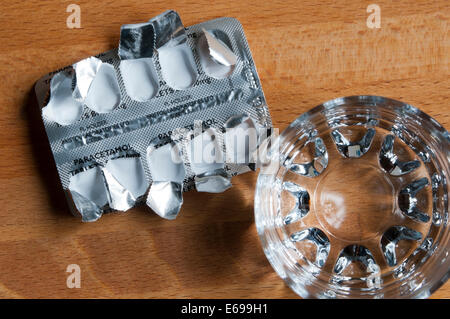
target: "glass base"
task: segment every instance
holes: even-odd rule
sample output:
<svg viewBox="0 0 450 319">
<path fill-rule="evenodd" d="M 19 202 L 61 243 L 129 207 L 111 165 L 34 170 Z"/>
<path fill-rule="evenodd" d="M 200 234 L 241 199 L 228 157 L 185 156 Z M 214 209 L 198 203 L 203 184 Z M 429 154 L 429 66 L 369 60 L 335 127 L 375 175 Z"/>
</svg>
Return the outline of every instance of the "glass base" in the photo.
<svg viewBox="0 0 450 319">
<path fill-rule="evenodd" d="M 448 256 L 449 246 L 447 180 L 449 176 L 448 158 L 450 154 L 448 132 L 435 121 L 410 105 L 381 97 L 358 96 L 332 100 L 315 108 L 294 121 L 268 149 L 267 165 L 260 171 L 255 198 L 255 215 L 257 227 L 266 255 L 278 273 L 301 297 L 395 298 L 426 297 L 447 277 L 450 263 Z"/>
</svg>

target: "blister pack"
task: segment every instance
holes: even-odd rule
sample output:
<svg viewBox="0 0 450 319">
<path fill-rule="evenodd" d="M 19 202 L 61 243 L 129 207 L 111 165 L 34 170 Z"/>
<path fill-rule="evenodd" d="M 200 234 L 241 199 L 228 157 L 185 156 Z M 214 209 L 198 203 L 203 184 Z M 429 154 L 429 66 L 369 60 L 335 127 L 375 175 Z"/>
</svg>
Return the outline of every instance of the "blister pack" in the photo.
<svg viewBox="0 0 450 319">
<path fill-rule="evenodd" d="M 119 48 L 86 59 L 46 75 L 36 83 L 35 89 L 44 124 L 62 185 L 74 214 L 82 217 L 82 221 L 95 221 L 107 212 L 127 210 L 140 203 L 145 203 L 161 217 L 172 219 L 177 216 L 183 202 L 182 193 L 194 188 L 198 191 L 221 192 L 231 187 L 231 177 L 254 168 L 255 162 L 252 155 L 273 126 L 259 79 L 241 24 L 233 18 L 220 18 L 185 28 L 176 11 L 167 11 L 147 22 L 122 26 Z M 243 149 L 235 147 L 235 143 L 245 145 Z"/>
</svg>

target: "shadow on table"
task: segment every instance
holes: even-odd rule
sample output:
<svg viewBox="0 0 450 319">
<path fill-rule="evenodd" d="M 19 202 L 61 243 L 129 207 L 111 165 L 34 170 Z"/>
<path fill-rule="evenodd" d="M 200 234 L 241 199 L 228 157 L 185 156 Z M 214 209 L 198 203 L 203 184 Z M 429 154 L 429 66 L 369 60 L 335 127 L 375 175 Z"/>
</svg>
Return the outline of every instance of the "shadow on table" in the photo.
<svg viewBox="0 0 450 319">
<path fill-rule="evenodd" d="M 37 167 L 37 174 L 40 178 L 41 184 L 36 187 L 42 186 L 47 190 L 42 193 L 47 195 L 47 199 L 51 206 L 52 212 L 60 215 L 71 216 L 61 184 L 45 130 L 41 115 L 41 111 L 39 107 L 33 86 L 28 93 L 21 110 L 21 115 L 28 125 L 28 134 L 31 151 Z"/>
<path fill-rule="evenodd" d="M 165 261 L 172 271 L 177 276 L 179 283 L 187 289 L 208 287 L 208 289 L 234 286 L 238 289 L 247 285 L 258 287 L 262 279 L 273 272 L 262 251 L 256 232 L 253 215 L 253 202 L 248 202 L 248 193 L 246 197 L 240 188 L 234 187 L 223 193 L 219 194 L 200 193 L 192 191 L 185 194 L 185 202 L 178 218 L 169 226 L 151 228 L 150 232 L 159 258 Z M 153 222 L 162 224 L 167 222 L 151 218 Z M 201 293 L 191 297 L 207 297 Z"/>
</svg>

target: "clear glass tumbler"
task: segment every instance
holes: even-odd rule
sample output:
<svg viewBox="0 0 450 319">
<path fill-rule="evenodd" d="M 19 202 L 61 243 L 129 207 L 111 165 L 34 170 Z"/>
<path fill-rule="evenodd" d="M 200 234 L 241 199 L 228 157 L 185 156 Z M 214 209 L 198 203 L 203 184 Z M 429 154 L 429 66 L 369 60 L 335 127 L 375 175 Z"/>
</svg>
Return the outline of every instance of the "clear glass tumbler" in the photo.
<svg viewBox="0 0 450 319">
<path fill-rule="evenodd" d="M 296 119 L 281 135 L 265 145 L 265 163 L 259 174 L 255 197 L 255 216 L 257 229 L 266 255 L 275 270 L 298 295 L 307 298 L 426 298 L 448 279 L 450 264 L 449 252 L 448 193 L 450 146 L 449 133 L 435 120 L 411 105 L 379 96 L 352 96 L 332 100 L 316 107 Z"/>
</svg>

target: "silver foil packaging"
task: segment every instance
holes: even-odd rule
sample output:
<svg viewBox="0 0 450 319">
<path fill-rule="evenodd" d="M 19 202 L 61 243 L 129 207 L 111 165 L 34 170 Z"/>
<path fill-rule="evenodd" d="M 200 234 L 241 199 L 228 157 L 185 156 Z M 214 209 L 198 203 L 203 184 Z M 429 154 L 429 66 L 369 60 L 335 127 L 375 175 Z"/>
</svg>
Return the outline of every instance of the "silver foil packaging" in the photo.
<svg viewBox="0 0 450 319">
<path fill-rule="evenodd" d="M 162 141 L 157 138 L 147 149 L 147 156 L 148 166 L 153 180 L 147 198 L 147 205 L 156 213 L 162 217 L 168 219 L 174 219 L 179 213 L 183 200 L 182 194 L 183 190 L 183 182 L 186 176 L 185 168 L 177 145 L 171 140 Z M 161 142 L 166 144 L 160 144 Z"/>
<path fill-rule="evenodd" d="M 79 120 L 83 112 L 83 105 L 81 102 L 74 98 L 72 88 L 73 74 L 63 72 L 59 72 L 52 77 L 50 81 L 50 98 L 46 106 L 42 108 L 42 115 L 46 118 L 58 124 L 63 126 L 72 124 Z"/>
<path fill-rule="evenodd" d="M 127 95 L 134 101 L 143 102 L 147 101 L 155 96 L 159 88 L 155 66 L 152 58 L 155 50 L 155 33 L 153 25 L 150 23 L 126 25 L 121 27 L 121 34 L 118 52 L 120 59 L 120 64 L 119 66 Z"/>
<path fill-rule="evenodd" d="M 119 48 L 89 58 L 49 74 L 38 81 L 35 87 L 45 127 L 61 181 L 74 214 L 80 215 L 83 221 L 95 221 L 107 212 L 125 211 L 138 204 L 145 203 L 156 213 L 165 219 L 174 219 L 181 209 L 184 192 L 194 188 L 198 191 L 221 192 L 230 187 L 232 176 L 254 169 L 253 153 L 261 142 L 265 132 L 271 128 L 271 120 L 257 73 L 241 26 L 237 20 L 230 18 L 220 18 L 185 28 L 176 11 L 168 11 L 146 22 L 122 26 Z M 236 150 L 232 143 L 242 143 L 242 139 L 254 141 L 243 151 Z"/>
<path fill-rule="evenodd" d="M 223 139 L 222 135 L 216 128 L 208 128 L 204 130 L 189 132 L 182 138 L 183 144 L 182 150 L 185 155 L 185 163 L 189 163 L 194 176 L 195 189 L 200 192 L 219 193 L 224 191 L 231 187 L 231 178 L 225 169 L 225 163 Z"/>
<path fill-rule="evenodd" d="M 141 161 L 140 155 L 134 152 L 127 153 L 111 158 L 103 167 L 102 172 L 105 179 L 105 183 L 107 190 L 109 207 L 115 210 L 124 211 L 128 210 L 136 204 L 137 200 L 146 194 L 149 184 L 145 177 L 145 173 Z"/>
<path fill-rule="evenodd" d="M 207 75 L 214 78 L 219 79 L 225 78 L 233 72 L 237 61 L 237 57 L 231 49 L 231 44 L 229 43 L 227 35 L 219 30 L 210 31 L 203 29 L 203 33 L 199 40 L 198 51 L 202 68 Z"/>
</svg>

